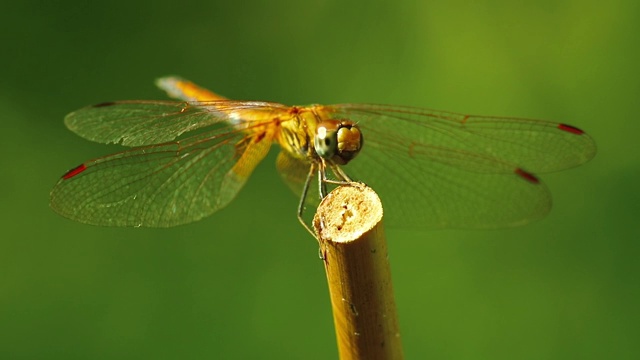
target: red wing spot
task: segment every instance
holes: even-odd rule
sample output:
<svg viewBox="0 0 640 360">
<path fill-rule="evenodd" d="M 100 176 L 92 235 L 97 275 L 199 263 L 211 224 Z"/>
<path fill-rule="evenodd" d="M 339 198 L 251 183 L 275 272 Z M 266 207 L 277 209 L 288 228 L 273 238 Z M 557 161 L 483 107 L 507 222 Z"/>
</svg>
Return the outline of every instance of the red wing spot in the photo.
<svg viewBox="0 0 640 360">
<path fill-rule="evenodd" d="M 558 129 L 568 132 L 578 135 L 581 135 L 585 133 L 580 129 L 570 125 L 564 124 L 558 124 Z"/>
<path fill-rule="evenodd" d="M 61 177 L 64 179 L 69 179 L 79 174 L 85 170 L 86 170 L 87 167 L 83 164 L 80 165 L 70 170 Z"/>
<path fill-rule="evenodd" d="M 534 175 L 520 168 L 516 168 L 514 172 L 515 174 L 528 181 L 534 184 L 538 184 L 540 182 L 538 178 Z"/>
<path fill-rule="evenodd" d="M 102 103 L 96 104 L 91 107 L 103 107 L 115 105 L 115 102 L 104 102 Z"/>
</svg>

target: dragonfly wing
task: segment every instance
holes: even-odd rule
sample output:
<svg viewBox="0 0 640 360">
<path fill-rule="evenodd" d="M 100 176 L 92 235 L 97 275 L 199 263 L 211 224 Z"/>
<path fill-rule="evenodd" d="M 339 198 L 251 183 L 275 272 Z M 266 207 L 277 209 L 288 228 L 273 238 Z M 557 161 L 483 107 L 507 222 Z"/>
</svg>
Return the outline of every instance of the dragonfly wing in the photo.
<svg viewBox="0 0 640 360">
<path fill-rule="evenodd" d="M 261 102 L 221 100 L 221 101 L 182 102 L 170 101 L 130 101 L 108 102 L 83 108 L 69 114 L 65 117 L 65 123 L 68 128 L 77 134 L 87 139 L 102 143 L 119 143 L 126 146 L 142 146 L 167 142 L 175 139 L 187 132 L 218 124 L 225 126 L 230 124 L 241 127 L 245 120 L 262 120 L 287 107 L 281 104 Z"/>
<path fill-rule="evenodd" d="M 467 167 L 473 171 L 512 171 L 499 163 L 514 164 L 533 173 L 546 173 L 571 168 L 587 162 L 595 155 L 596 147 L 593 139 L 579 129 L 565 124 L 531 119 L 479 116 L 475 116 L 407 107 L 371 105 L 347 104 L 330 107 L 336 109 L 333 116 L 348 118 L 357 122 L 365 131 L 366 141 L 394 147 L 393 151 L 404 153 L 405 157 L 411 155 L 413 150 L 420 148 L 424 151 L 443 151 L 451 154 L 456 166 Z M 476 168 L 475 159 L 460 156 L 456 157 L 455 153 L 466 153 L 479 154 L 495 160 L 487 169 Z"/>
<path fill-rule="evenodd" d="M 276 167 L 283 180 L 293 192 L 297 195 L 301 194 L 310 169 L 311 165 L 295 158 L 286 151 L 282 150 L 278 155 L 276 162 Z"/>
<path fill-rule="evenodd" d="M 136 148 L 87 162 L 64 175 L 51 192 L 51 207 L 64 216 L 80 222 L 97 225 L 120 226 L 168 227 L 195 221 L 209 215 L 227 205 L 242 187 L 255 167 L 266 156 L 272 140 L 262 132 L 257 131 L 250 135 L 242 131 L 234 131 L 228 127 L 213 133 L 202 134 L 174 142 Z"/>
<path fill-rule="evenodd" d="M 286 151 L 282 149 L 277 158 L 276 165 L 277 169 L 283 180 L 298 198 L 302 197 L 303 188 L 309 174 L 311 164 L 300 160 L 292 156 Z M 309 185 L 309 189 L 304 201 L 305 208 L 310 208 L 315 209 L 320 202 L 320 196 L 318 186 L 317 170 L 313 175 Z"/>
<path fill-rule="evenodd" d="M 364 149 L 359 156 L 346 166 L 345 170 L 352 178 L 366 183 L 379 193 L 385 208 L 385 221 L 392 226 L 406 227 L 445 228 L 495 228 L 521 225 L 542 218 L 551 208 L 551 198 L 545 185 L 539 181 L 531 182 L 514 173 L 501 173 L 471 172 L 428 157 L 416 157 L 412 159 L 398 158 L 396 153 L 369 147 Z"/>
<path fill-rule="evenodd" d="M 332 107 L 334 118 L 346 118 L 358 123 L 364 135 L 364 146 L 359 156 L 345 167 L 345 171 L 355 180 L 363 181 L 379 192 L 385 208 L 385 218 L 388 223 L 401 226 L 439 228 L 491 228 L 520 225 L 543 217 L 551 208 L 551 198 L 546 187 L 532 172 L 550 172 L 576 166 L 589 160 L 595 153 L 595 145 L 592 139 L 578 129 L 565 125 L 534 120 L 470 116 L 411 108 L 370 105 L 341 105 Z"/>
</svg>

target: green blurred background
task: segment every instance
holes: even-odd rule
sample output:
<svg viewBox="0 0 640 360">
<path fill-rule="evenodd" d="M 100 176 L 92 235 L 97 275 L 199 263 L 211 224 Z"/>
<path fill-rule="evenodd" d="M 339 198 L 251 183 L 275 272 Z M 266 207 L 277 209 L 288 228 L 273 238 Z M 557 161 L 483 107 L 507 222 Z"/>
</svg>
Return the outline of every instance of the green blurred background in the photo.
<svg viewBox="0 0 640 360">
<path fill-rule="evenodd" d="M 62 173 L 87 159 L 112 152 L 117 148 L 88 142 L 65 129 L 63 115 L 85 105 L 116 99 L 165 99 L 152 83 L 157 76 L 179 74 L 232 98 L 276 101 L 288 104 L 366 102 L 412 105 L 476 114 L 507 115 L 564 121 L 587 130 L 598 141 L 599 153 L 587 166 L 543 177 L 554 195 L 554 209 L 546 219 L 522 228 L 494 231 L 411 231 L 388 229 L 390 254 L 405 354 L 408 359 L 624 359 L 640 357 L 638 310 L 640 165 L 638 112 L 640 8 L 638 1 L 452 1 L 435 3 L 426 1 L 265 1 L 137 2 L 116 0 L 108 2 L 65 2 L 29 1 L 6 3 L 1 14 L 0 110 L 2 133 L 0 231 L 0 359 L 200 359 L 232 358 L 329 359 L 337 357 L 332 319 L 322 263 L 317 259 L 317 245 L 295 220 L 296 201 L 274 170 L 275 152 L 271 153 L 230 207 L 198 223 L 170 229 L 125 229 L 92 227 L 63 219 L 48 208 L 48 193 Z"/>
</svg>

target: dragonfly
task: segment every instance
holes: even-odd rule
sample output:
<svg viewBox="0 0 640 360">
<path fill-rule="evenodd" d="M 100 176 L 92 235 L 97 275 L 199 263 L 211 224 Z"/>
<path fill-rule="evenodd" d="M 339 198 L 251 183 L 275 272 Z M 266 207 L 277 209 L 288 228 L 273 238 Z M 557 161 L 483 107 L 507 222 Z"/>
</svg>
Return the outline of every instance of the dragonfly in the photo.
<svg viewBox="0 0 640 360">
<path fill-rule="evenodd" d="M 65 126 L 82 137 L 95 142 L 126 146 L 123 151 L 89 160 L 65 173 L 50 192 L 51 208 L 63 216 L 82 223 L 105 226 L 136 227 L 170 227 L 197 221 L 223 208 L 232 201 L 275 143 L 281 148 L 275 165 L 283 180 L 300 198 L 297 215 L 301 223 L 314 235 L 303 215 L 306 208 L 315 204 L 326 195 L 327 185 L 338 186 L 356 181 L 366 183 L 378 193 L 385 208 L 385 223 L 391 226 L 434 229 L 443 228 L 498 228 L 522 225 L 544 217 L 551 210 L 551 194 L 537 174 L 569 169 L 589 161 L 596 153 L 595 141 L 582 130 L 567 124 L 533 119 L 469 115 L 404 106 L 361 104 L 290 106 L 272 102 L 230 100 L 180 77 L 170 76 L 157 79 L 156 85 L 177 101 L 141 100 L 106 102 L 80 109 L 65 116 Z"/>
</svg>

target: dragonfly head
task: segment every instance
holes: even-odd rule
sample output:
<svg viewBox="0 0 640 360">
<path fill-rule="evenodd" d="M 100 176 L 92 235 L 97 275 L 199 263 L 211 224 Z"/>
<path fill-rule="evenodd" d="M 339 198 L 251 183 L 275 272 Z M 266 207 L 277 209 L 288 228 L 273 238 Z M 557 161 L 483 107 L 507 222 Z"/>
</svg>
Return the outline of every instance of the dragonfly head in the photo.
<svg viewBox="0 0 640 360">
<path fill-rule="evenodd" d="M 357 125 L 352 121 L 331 119 L 322 121 L 317 125 L 316 132 L 314 136 L 314 148 L 319 157 L 339 165 L 347 164 L 351 160 L 358 154 L 362 147 L 363 143 L 363 137 L 361 132 Z"/>
</svg>

